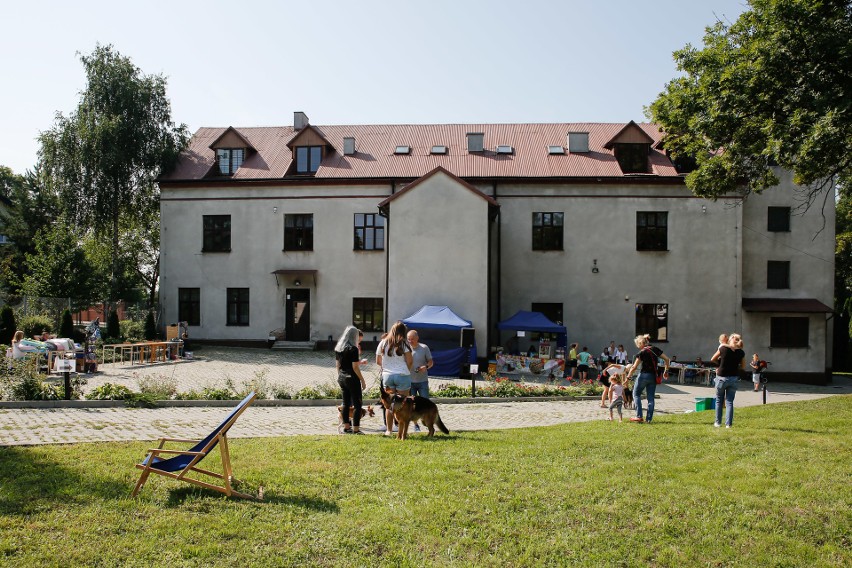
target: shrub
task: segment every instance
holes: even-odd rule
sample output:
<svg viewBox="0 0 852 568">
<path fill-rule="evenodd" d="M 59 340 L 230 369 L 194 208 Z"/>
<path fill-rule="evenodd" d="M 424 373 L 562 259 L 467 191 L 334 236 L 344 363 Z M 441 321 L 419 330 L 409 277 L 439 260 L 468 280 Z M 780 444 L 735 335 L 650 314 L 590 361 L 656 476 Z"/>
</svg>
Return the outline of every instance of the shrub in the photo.
<svg viewBox="0 0 852 568">
<path fill-rule="evenodd" d="M 149 311 L 145 319 L 144 326 L 144 336 L 146 340 L 153 340 L 157 338 L 157 331 L 153 312 Z"/>
<path fill-rule="evenodd" d="M 177 392 L 177 381 L 173 378 L 162 375 L 146 375 L 137 379 L 137 384 L 141 393 L 148 396 L 153 399 L 158 400 L 167 400 L 175 396 Z"/>
<path fill-rule="evenodd" d="M 342 390 L 339 385 L 340 384 L 334 383 L 324 383 L 318 387 L 319 392 L 322 394 L 321 398 L 325 398 L 338 399 L 342 398 Z"/>
<path fill-rule="evenodd" d="M 112 383 L 104 383 L 104 384 L 94 389 L 86 395 L 86 399 L 91 400 L 124 400 L 132 397 L 135 393 L 126 386 Z"/>
<path fill-rule="evenodd" d="M 23 317 L 19 324 L 20 329 L 24 332 L 25 337 L 33 337 L 38 334 L 40 334 L 45 330 L 49 332 L 53 329 L 53 326 L 50 318 L 43 315 L 32 315 Z"/>
<path fill-rule="evenodd" d="M 273 388 L 272 393 L 275 399 L 284 400 L 289 400 L 293 398 L 290 387 L 287 385 L 278 385 Z"/>
<path fill-rule="evenodd" d="M 59 333 L 59 337 L 70 338 L 74 339 L 74 326 L 72 316 L 70 310 L 66 309 L 62 312 Z"/>
<path fill-rule="evenodd" d="M 268 399 L 273 390 L 267 378 L 269 372 L 269 368 L 262 368 L 261 370 L 255 371 L 253 379 L 243 381 L 241 388 L 235 388 L 230 378 L 226 380 L 226 388 L 234 392 L 237 398 L 243 398 L 253 391 L 255 392 L 258 399 Z"/>
<path fill-rule="evenodd" d="M 505 378 L 499 378 L 495 381 L 489 381 L 481 384 L 477 387 L 476 396 L 505 398 L 514 397 L 532 397 L 565 396 L 575 397 L 582 396 L 600 396 L 602 392 L 602 386 L 593 384 L 572 386 L 538 385 L 531 385 L 523 383 L 514 383 Z M 432 397 L 453 398 L 465 398 L 471 396 L 471 388 L 454 384 L 442 384 L 431 392 Z"/>
<path fill-rule="evenodd" d="M 123 341 L 132 342 L 140 342 L 144 340 L 145 336 L 145 331 L 143 322 L 139 322 L 128 319 L 120 322 L 119 326 L 120 332 L 120 336 Z"/>
<path fill-rule="evenodd" d="M 222 388 L 204 387 L 201 392 L 201 398 L 204 400 L 231 400 L 240 398 L 244 398 L 239 396 L 230 389 L 226 387 Z"/>
<path fill-rule="evenodd" d="M 38 372 L 39 358 L 29 357 L 24 359 L 13 362 L 8 372 L 3 375 L 3 379 L 1 383 L 4 398 L 14 400 L 58 400 L 64 398 L 64 384 L 53 384 L 46 381 Z M 81 386 L 87 383 L 86 379 L 75 374 L 71 379 L 72 393 L 70 399 L 79 399 L 81 391 Z"/>
<path fill-rule="evenodd" d="M 316 388 L 308 386 L 303 388 L 294 394 L 292 398 L 299 400 L 313 400 L 320 399 L 324 398 L 323 394 Z"/>
<path fill-rule="evenodd" d="M 13 400 L 59 400 L 63 398 L 63 388 L 58 386 L 47 383 L 37 375 L 29 375 L 24 377 L 15 384 L 12 389 L 12 396 Z"/>
<path fill-rule="evenodd" d="M 7 345 L 10 345 L 13 337 L 17 329 L 14 311 L 9 305 L 5 305 L 0 312 L 0 343 Z"/>
<path fill-rule="evenodd" d="M 204 400 L 203 394 L 199 391 L 192 389 L 194 390 L 185 391 L 177 393 L 174 397 L 175 400 Z"/>
<path fill-rule="evenodd" d="M 106 336 L 110 338 L 120 338 L 121 331 L 120 329 L 118 315 L 117 310 L 113 309 L 110 313 L 107 319 Z"/>
</svg>

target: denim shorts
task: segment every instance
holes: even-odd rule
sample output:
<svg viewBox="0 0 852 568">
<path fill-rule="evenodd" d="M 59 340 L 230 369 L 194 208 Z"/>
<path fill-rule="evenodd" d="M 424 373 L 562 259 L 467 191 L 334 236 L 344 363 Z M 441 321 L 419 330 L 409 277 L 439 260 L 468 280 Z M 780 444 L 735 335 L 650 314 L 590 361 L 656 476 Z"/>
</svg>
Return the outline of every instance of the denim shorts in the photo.
<svg viewBox="0 0 852 568">
<path fill-rule="evenodd" d="M 411 386 L 411 376 L 407 374 L 388 374 L 383 376 L 383 383 L 386 389 L 393 389 L 398 391 L 403 390 L 410 390 Z"/>
</svg>

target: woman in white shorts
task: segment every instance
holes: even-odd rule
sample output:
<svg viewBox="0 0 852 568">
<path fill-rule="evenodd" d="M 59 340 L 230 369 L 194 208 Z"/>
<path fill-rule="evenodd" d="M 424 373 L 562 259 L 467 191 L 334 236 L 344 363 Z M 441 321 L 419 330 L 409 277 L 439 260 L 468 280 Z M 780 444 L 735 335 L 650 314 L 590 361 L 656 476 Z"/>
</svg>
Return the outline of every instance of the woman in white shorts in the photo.
<svg viewBox="0 0 852 568">
<path fill-rule="evenodd" d="M 382 370 L 382 383 L 386 391 L 392 394 L 408 395 L 411 387 L 411 368 L 413 364 L 412 350 L 406 339 L 407 331 L 406 327 L 401 321 L 397 321 L 392 327 L 386 338 L 379 343 L 376 353 L 376 362 Z M 386 436 L 392 435 L 393 416 L 391 409 L 386 410 Z"/>
</svg>

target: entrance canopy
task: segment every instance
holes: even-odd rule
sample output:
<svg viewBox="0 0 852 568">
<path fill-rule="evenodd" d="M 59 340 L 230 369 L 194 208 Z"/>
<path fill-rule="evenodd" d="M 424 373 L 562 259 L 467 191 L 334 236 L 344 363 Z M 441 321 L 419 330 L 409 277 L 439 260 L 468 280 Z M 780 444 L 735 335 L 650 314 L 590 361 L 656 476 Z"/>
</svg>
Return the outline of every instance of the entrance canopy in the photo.
<svg viewBox="0 0 852 568">
<path fill-rule="evenodd" d="M 421 309 L 401 321 L 408 326 L 417 328 L 440 329 L 448 329 L 452 330 L 472 327 L 472 323 L 460 317 L 452 311 L 449 307 L 445 306 L 424 305 Z"/>
<path fill-rule="evenodd" d="M 558 334 L 557 344 L 564 347 L 567 346 L 567 332 L 566 327 L 555 323 L 539 312 L 526 311 L 520 310 L 509 318 L 497 324 L 498 329 L 506 330 L 534 331 Z"/>
<path fill-rule="evenodd" d="M 497 324 L 498 329 L 546 332 L 551 333 L 567 333 L 566 327 L 553 322 L 541 313 L 521 310 L 509 318 Z"/>
</svg>

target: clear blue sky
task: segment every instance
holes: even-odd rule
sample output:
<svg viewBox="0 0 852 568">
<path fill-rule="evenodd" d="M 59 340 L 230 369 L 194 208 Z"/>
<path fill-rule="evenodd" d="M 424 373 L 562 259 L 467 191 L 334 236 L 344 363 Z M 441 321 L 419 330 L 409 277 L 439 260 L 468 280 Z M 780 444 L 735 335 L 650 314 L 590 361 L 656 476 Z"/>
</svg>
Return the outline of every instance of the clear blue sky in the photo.
<svg viewBox="0 0 852 568">
<path fill-rule="evenodd" d="M 620 122 L 644 120 L 643 110 L 677 73 L 671 53 L 689 43 L 701 47 L 704 29 L 718 18 L 733 21 L 747 8 L 745 0 L 611 0 L 607 2 L 568 0 L 290 1 L 237 2 L 183 0 L 136 2 L 97 1 L 55 2 L 32 0 L 4 5 L 0 50 L 5 56 L 0 100 L 0 163 L 21 174 L 37 163 L 37 135 L 52 126 L 56 112 L 72 113 L 86 80 L 76 52 L 90 53 L 97 43 L 111 44 L 145 73 L 166 75 L 174 120 L 193 131 L 202 126 L 292 125 L 293 111 L 304 111 L 314 124 L 485 123 L 518 122 Z"/>
</svg>

